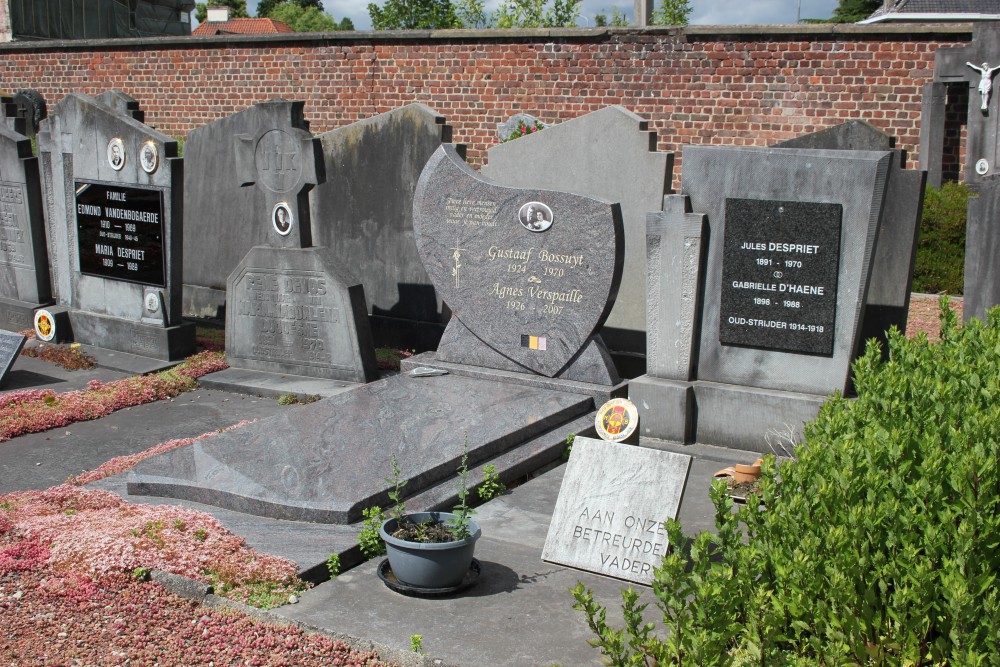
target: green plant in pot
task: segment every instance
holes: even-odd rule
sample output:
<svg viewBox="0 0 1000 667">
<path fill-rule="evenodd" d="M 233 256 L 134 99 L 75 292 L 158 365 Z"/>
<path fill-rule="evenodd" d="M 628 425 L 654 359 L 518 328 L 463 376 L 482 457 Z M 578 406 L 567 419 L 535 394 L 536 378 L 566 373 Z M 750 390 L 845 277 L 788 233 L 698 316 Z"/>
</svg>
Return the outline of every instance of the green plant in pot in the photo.
<svg viewBox="0 0 1000 667">
<path fill-rule="evenodd" d="M 461 584 L 472 563 L 476 541 L 481 537 L 481 528 L 470 518 L 474 511 L 467 503 L 468 489 L 467 446 L 458 473 L 460 479 L 459 502 L 452 512 L 426 512 L 406 513 L 401 497 L 406 481 L 400 481 L 400 471 L 396 457 L 392 457 L 393 477 L 386 479 L 394 486 L 388 495 L 395 504 L 388 519 L 380 527 L 380 535 L 385 543 L 390 566 L 396 579 L 402 583 L 415 588 L 434 590 L 453 588 Z"/>
</svg>

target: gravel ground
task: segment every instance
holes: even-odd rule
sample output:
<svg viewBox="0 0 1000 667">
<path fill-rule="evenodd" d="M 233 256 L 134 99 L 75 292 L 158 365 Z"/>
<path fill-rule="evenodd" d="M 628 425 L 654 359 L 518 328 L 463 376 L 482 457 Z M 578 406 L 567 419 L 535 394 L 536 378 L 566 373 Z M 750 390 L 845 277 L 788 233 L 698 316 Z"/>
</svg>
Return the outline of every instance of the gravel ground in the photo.
<svg viewBox="0 0 1000 667">
<path fill-rule="evenodd" d="M 906 335 L 911 338 L 922 332 L 926 333 L 929 340 L 938 340 L 940 331 L 939 302 L 939 295 L 919 295 L 915 294 L 911 296 Z M 951 306 L 956 312 L 959 321 L 962 322 L 963 312 L 963 301 L 959 298 L 951 298 Z"/>
</svg>

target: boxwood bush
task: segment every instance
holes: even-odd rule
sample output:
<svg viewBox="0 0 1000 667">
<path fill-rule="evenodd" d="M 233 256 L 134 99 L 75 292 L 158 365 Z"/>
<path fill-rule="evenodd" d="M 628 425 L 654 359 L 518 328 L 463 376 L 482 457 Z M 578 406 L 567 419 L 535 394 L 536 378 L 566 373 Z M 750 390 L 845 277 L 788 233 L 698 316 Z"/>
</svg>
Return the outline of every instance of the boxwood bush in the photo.
<svg viewBox="0 0 1000 667">
<path fill-rule="evenodd" d="M 967 204 L 971 191 L 966 184 L 951 182 L 945 184 L 939 189 L 928 186 L 925 194 L 919 240 L 914 270 L 913 291 L 926 293 L 947 293 L 953 295 L 963 295 L 966 230 Z"/>
<path fill-rule="evenodd" d="M 613 665 L 995 665 L 1000 658 L 1000 472 L 1000 308 L 990 311 L 987 324 L 975 319 L 962 328 L 942 298 L 942 341 L 931 345 L 924 337 L 908 340 L 894 330 L 889 339 L 889 359 L 884 362 L 875 344 L 853 365 L 857 400 L 830 399 L 810 425 L 793 458 L 776 467 L 774 457 L 767 457 L 760 498 L 735 511 L 720 482 L 711 490 L 717 513 L 715 534 L 704 533 L 688 541 L 675 521 L 666 522 L 673 549 L 657 571 L 652 590 L 665 627 L 658 629 L 642 617 L 645 606 L 631 589 L 623 592 L 626 628 L 609 628 L 603 610 L 581 584 L 572 591 L 596 636 L 592 641 Z"/>
</svg>

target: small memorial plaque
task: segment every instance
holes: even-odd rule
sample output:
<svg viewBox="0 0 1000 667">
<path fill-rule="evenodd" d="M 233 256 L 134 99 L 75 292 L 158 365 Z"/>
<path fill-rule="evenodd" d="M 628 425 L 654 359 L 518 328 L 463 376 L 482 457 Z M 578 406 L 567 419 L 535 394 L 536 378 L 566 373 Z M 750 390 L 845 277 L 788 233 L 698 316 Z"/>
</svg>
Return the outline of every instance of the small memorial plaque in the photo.
<svg viewBox="0 0 1000 667">
<path fill-rule="evenodd" d="M 26 340 L 24 335 L 9 332 L 0 330 L 0 384 L 1 386 L 8 372 L 15 362 Z"/>
<path fill-rule="evenodd" d="M 833 355 L 836 313 L 842 213 L 840 204 L 726 198 L 719 339 L 724 344 L 827 356 Z"/>
<path fill-rule="evenodd" d="M 654 571 L 668 550 L 668 540 L 663 524 L 666 519 L 676 518 L 692 459 L 687 455 L 629 446 L 578 436 L 575 441 L 549 528 L 542 556 L 544 560 L 646 585 L 652 582 Z"/>
<path fill-rule="evenodd" d="M 603 404 L 598 411 L 595 420 L 595 427 L 599 436 L 603 440 L 613 442 L 637 442 L 639 417 L 636 405 L 627 399 L 621 398 L 615 398 Z"/>
<path fill-rule="evenodd" d="M 104 278 L 164 287 L 166 283 L 164 267 L 163 192 L 157 189 L 76 181 L 76 211 L 80 268 L 82 274 Z"/>
</svg>

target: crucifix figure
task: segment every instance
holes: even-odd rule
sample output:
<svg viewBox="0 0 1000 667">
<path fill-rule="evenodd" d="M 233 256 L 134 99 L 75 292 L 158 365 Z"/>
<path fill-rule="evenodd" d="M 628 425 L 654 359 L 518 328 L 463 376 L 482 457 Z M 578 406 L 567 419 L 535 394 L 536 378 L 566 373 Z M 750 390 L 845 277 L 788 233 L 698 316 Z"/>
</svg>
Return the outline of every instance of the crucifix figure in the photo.
<svg viewBox="0 0 1000 667">
<path fill-rule="evenodd" d="M 978 86 L 978 90 L 981 96 L 981 110 L 986 112 L 992 88 L 992 78 L 995 72 L 1000 70 L 1000 66 L 990 68 L 987 62 L 983 62 L 981 67 L 977 66 L 970 62 L 966 62 L 967 66 L 980 73 L 980 80 Z"/>
</svg>

